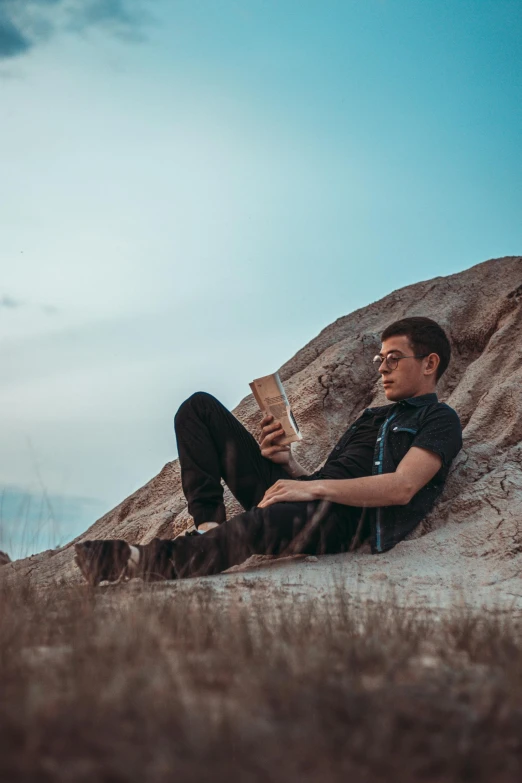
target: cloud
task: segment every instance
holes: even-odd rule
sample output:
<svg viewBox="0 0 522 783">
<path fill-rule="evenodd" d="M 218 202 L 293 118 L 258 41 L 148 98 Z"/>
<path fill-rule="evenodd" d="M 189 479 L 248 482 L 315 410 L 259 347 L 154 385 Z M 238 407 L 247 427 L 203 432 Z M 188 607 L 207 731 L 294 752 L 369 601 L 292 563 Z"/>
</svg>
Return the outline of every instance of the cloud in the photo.
<svg viewBox="0 0 522 783">
<path fill-rule="evenodd" d="M 0 308 L 14 309 L 23 306 L 23 303 L 18 300 L 16 300 L 11 297 L 7 295 L 0 296 Z"/>
<path fill-rule="evenodd" d="M 141 40 L 143 36 L 142 29 L 146 19 L 146 15 L 136 2 L 129 2 L 129 0 L 90 0 L 87 2 L 83 2 L 78 9 L 77 15 L 71 16 L 69 27 L 74 30 L 80 32 L 90 27 L 98 27 L 106 30 L 110 33 L 129 40 Z"/>
<path fill-rule="evenodd" d="M 58 308 L 52 305 L 41 305 L 40 308 L 45 314 L 49 315 L 53 315 L 59 312 Z"/>
<path fill-rule="evenodd" d="M 0 0 L 0 60 L 24 55 L 41 42 L 48 39 L 60 31 L 70 31 L 82 34 L 93 28 L 101 29 L 110 34 L 125 40 L 136 41 L 143 39 L 143 28 L 150 19 L 144 9 L 142 0 Z"/>
<path fill-rule="evenodd" d="M 0 58 L 7 58 L 16 56 L 25 53 L 31 46 L 31 44 L 18 28 L 7 18 L 4 15 L 3 2 L 0 6 Z"/>
<path fill-rule="evenodd" d="M 6 294 L 0 296 L 0 310 L 1 308 L 12 310 L 24 307 L 32 307 L 29 303 L 16 299 Z M 60 311 L 53 305 L 44 304 L 32 305 L 48 315 L 53 315 Z"/>
</svg>

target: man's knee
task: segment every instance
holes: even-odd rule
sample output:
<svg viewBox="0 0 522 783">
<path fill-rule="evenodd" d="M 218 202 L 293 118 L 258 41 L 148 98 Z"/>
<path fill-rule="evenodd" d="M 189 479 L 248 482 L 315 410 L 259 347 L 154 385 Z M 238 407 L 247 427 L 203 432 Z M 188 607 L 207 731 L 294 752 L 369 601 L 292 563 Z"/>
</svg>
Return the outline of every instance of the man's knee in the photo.
<svg viewBox="0 0 522 783">
<path fill-rule="evenodd" d="M 183 402 L 179 407 L 174 418 L 174 425 L 176 428 L 179 423 L 189 411 L 201 412 L 217 404 L 220 405 L 219 401 L 211 394 L 203 391 L 199 391 L 194 393 Z"/>
</svg>

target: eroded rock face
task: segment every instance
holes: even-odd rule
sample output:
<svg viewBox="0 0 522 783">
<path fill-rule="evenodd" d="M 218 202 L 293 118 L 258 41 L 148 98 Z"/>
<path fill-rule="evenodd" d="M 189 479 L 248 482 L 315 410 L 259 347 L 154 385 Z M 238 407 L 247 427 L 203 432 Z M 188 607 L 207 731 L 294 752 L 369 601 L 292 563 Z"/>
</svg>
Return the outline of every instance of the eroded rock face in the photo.
<svg viewBox="0 0 522 783">
<path fill-rule="evenodd" d="M 522 257 L 509 257 L 485 262 L 458 274 L 437 278 L 397 290 L 381 300 L 335 321 L 279 369 L 305 439 L 294 450 L 299 461 L 311 471 L 320 465 L 349 422 L 365 407 L 387 403 L 370 360 L 380 347 L 380 332 L 394 320 L 413 315 L 433 317 L 444 327 L 453 345 L 452 363 L 439 383 L 438 396 L 458 411 L 464 428 L 464 447 L 455 462 L 442 499 L 415 534 L 431 533 L 407 545 L 411 552 L 439 546 L 437 532 L 449 523 L 456 523 L 453 543 L 464 558 L 487 558 L 499 569 L 522 573 L 522 351 Z M 178 461 L 168 463 L 156 477 L 97 522 L 81 538 L 123 538 L 132 543 L 148 543 L 154 536 L 171 537 L 191 524 L 181 487 Z M 43 582 L 80 579 L 72 564 L 71 545 L 16 562 L 16 571 Z M 233 412 L 252 432 L 257 429 L 260 416 L 254 399 L 249 394 Z M 233 498 L 226 493 L 229 515 L 241 510 Z"/>
<path fill-rule="evenodd" d="M 2 551 L 0 551 L 0 567 L 4 565 L 6 565 L 11 562 L 11 558 L 7 554 Z"/>
</svg>

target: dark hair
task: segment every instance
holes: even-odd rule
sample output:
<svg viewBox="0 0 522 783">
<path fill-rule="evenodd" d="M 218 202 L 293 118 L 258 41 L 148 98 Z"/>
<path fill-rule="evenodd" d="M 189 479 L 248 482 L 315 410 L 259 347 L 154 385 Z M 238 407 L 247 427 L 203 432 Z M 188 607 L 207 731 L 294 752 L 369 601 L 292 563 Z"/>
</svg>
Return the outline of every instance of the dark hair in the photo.
<svg viewBox="0 0 522 783">
<path fill-rule="evenodd" d="M 451 347 L 447 335 L 439 324 L 427 317 L 409 317 L 394 322 L 387 327 L 381 335 L 381 342 L 393 336 L 406 336 L 411 344 L 415 354 L 425 354 L 436 353 L 441 360 L 437 370 L 436 380 L 438 381 L 447 368 L 451 357 Z"/>
</svg>

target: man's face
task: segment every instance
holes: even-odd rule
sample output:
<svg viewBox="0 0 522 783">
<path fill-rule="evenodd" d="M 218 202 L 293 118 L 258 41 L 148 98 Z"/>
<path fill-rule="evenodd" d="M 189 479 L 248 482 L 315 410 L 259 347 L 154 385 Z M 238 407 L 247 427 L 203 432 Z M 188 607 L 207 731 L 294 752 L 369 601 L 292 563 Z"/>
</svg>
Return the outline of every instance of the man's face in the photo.
<svg viewBox="0 0 522 783">
<path fill-rule="evenodd" d="M 422 359 L 412 358 L 404 358 L 398 362 L 396 369 L 390 369 L 383 360 L 379 368 L 382 379 L 386 398 L 391 401 L 398 401 L 434 390 L 434 374 L 426 376 L 425 369 L 427 358 Z M 379 355 L 384 358 L 389 354 L 393 357 L 412 357 L 415 353 L 406 336 L 395 336 L 383 341 Z"/>
</svg>

